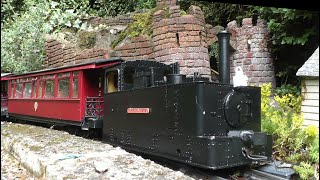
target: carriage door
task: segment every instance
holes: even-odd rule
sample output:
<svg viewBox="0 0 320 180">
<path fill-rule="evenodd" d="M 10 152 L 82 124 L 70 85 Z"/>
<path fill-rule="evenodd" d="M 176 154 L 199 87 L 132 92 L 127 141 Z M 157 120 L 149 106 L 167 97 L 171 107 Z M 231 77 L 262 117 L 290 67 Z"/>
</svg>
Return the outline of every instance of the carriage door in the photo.
<svg viewBox="0 0 320 180">
<path fill-rule="evenodd" d="M 109 69 L 107 70 L 106 70 L 105 74 L 104 91 L 105 94 L 110 93 L 116 92 L 120 90 L 120 86 L 119 73 L 119 69 Z"/>
<path fill-rule="evenodd" d="M 10 82 L 6 81 L 1 81 L 1 116 L 7 116 L 8 104 L 8 83 Z"/>
</svg>

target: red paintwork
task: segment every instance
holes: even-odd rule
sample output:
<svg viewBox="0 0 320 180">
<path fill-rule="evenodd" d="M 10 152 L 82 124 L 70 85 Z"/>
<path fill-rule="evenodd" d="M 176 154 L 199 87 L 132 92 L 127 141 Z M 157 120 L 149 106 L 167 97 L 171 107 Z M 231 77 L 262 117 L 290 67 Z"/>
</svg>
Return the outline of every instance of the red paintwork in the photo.
<svg viewBox="0 0 320 180">
<path fill-rule="evenodd" d="M 9 79 L 7 78 L 11 78 L 9 77 L 5 76 L 7 77 L 1 77 L 1 81 L 5 81 Z"/>
<path fill-rule="evenodd" d="M 10 99 L 8 103 L 9 108 L 9 113 L 24 115 L 55 119 L 60 120 L 64 120 L 79 121 L 79 123 L 82 119 L 80 108 L 80 99 L 74 100 L 67 99 L 63 100 L 59 100 L 53 99 L 55 100 L 43 99 Z M 36 110 L 35 109 L 35 102 L 37 102 L 38 106 Z"/>
<path fill-rule="evenodd" d="M 7 81 L 8 79 L 9 78 L 14 75 L 12 74 L 8 74 L 8 75 L 1 77 L 1 81 Z"/>
<path fill-rule="evenodd" d="M 9 98 L 8 107 L 8 111 L 9 115 L 13 114 L 31 116 L 51 119 L 72 121 L 81 122 L 85 115 L 85 100 L 87 96 L 99 96 L 99 90 L 103 93 L 102 87 L 99 89 L 98 85 L 99 75 L 98 70 L 103 79 L 103 70 L 99 68 L 111 66 L 120 62 L 106 62 L 98 64 L 100 65 L 92 64 L 68 68 L 59 69 L 55 71 L 54 70 L 44 71 L 12 77 L 8 77 L 9 80 L 11 80 L 29 77 L 35 77 L 66 72 L 79 71 L 78 78 L 78 88 L 79 86 L 78 94 L 78 98 L 54 98 L 50 99 L 38 98 Z M 55 94 L 57 94 L 57 83 L 55 86 Z M 37 109 L 35 104 L 35 103 L 37 103 Z"/>
</svg>

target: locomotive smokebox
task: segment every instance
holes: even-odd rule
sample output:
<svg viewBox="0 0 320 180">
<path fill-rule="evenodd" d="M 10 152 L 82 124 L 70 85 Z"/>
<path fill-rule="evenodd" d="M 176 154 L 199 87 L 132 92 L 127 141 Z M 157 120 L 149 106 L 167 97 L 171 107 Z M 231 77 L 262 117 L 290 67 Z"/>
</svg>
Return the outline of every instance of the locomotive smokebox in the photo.
<svg viewBox="0 0 320 180">
<path fill-rule="evenodd" d="M 218 38 L 219 46 L 219 82 L 222 83 L 226 84 L 230 84 L 230 48 L 229 50 L 230 44 L 229 45 L 230 38 L 230 34 L 228 31 L 224 30 L 225 31 L 222 31 L 217 34 Z"/>
</svg>

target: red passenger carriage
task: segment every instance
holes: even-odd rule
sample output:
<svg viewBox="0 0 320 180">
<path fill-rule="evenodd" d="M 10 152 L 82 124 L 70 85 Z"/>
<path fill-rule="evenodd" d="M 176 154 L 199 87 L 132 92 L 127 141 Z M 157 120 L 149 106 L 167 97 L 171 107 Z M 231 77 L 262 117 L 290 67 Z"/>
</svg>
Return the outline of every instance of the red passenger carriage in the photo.
<svg viewBox="0 0 320 180">
<path fill-rule="evenodd" d="M 1 117 L 9 116 L 8 115 L 8 77 L 12 76 L 12 74 L 10 73 L 1 73 Z"/>
<path fill-rule="evenodd" d="M 8 93 L 9 94 L 8 113 L 10 117 L 14 117 L 18 119 L 42 122 L 49 122 L 61 124 L 79 125 L 85 130 L 92 128 L 101 128 L 103 112 L 103 100 L 104 68 L 113 66 L 118 64 L 122 61 L 116 57 L 112 59 L 104 60 L 100 60 L 88 63 L 77 64 L 75 65 L 44 70 L 17 75 L 8 78 L 9 82 Z"/>
</svg>

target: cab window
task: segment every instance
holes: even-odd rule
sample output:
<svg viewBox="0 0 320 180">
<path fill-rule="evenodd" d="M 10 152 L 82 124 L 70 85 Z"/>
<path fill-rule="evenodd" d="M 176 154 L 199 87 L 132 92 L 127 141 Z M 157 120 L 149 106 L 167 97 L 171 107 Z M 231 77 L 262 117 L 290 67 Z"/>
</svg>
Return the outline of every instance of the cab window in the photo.
<svg viewBox="0 0 320 180">
<path fill-rule="evenodd" d="M 109 93 L 117 92 L 118 90 L 118 72 L 116 69 L 115 71 L 111 71 L 107 72 L 105 78 L 106 76 L 106 82 L 105 80 L 106 84 L 105 89 L 106 91 L 104 92 Z"/>
</svg>

